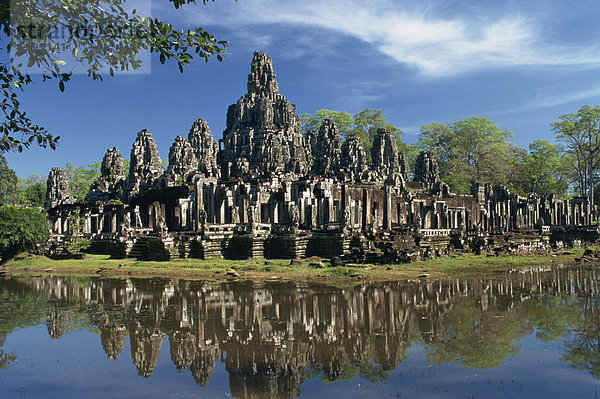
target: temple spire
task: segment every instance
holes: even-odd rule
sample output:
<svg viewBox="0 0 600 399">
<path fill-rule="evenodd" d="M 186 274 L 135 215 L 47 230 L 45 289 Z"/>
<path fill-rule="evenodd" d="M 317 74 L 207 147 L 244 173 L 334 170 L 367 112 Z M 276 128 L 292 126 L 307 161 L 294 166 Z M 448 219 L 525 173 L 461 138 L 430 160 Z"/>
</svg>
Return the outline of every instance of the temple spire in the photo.
<svg viewBox="0 0 600 399">
<path fill-rule="evenodd" d="M 272 61 L 270 57 L 262 52 L 256 51 L 254 54 L 251 66 L 251 72 L 248 76 L 248 81 L 247 86 L 248 90 L 248 94 L 266 95 L 279 92 L 278 84 L 275 80 L 276 76 L 273 70 Z"/>
</svg>

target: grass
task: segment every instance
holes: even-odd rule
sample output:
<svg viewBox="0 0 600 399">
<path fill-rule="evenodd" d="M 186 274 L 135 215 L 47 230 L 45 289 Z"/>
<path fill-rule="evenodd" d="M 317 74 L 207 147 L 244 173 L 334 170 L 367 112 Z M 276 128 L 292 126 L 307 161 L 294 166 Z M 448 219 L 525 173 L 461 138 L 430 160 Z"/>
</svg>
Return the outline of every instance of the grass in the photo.
<svg viewBox="0 0 600 399">
<path fill-rule="evenodd" d="M 331 282 L 337 281 L 347 283 L 365 280 L 374 281 L 384 281 L 422 278 L 425 273 L 431 278 L 450 276 L 468 276 L 513 269 L 545 266 L 555 264 L 572 262 L 584 252 L 581 248 L 576 250 L 555 252 L 547 255 L 493 257 L 469 254 L 450 258 L 441 258 L 404 264 L 382 265 L 367 265 L 359 264 L 331 267 L 329 261 L 316 257 L 300 260 L 300 264 L 291 267 L 290 260 L 268 259 L 231 260 L 216 258 L 206 260 L 184 259 L 162 262 L 140 261 L 133 259 L 110 259 L 108 255 L 89 255 L 83 260 L 54 260 L 40 256 L 28 254 L 22 254 L 4 264 L 4 269 L 12 272 L 33 275 L 45 274 L 66 275 L 75 275 L 155 277 L 178 277 L 219 281 L 235 278 L 250 280 L 297 280 Z M 309 265 L 313 262 L 323 262 L 325 268 L 314 268 Z M 227 274 L 234 269 L 238 276 Z"/>
</svg>

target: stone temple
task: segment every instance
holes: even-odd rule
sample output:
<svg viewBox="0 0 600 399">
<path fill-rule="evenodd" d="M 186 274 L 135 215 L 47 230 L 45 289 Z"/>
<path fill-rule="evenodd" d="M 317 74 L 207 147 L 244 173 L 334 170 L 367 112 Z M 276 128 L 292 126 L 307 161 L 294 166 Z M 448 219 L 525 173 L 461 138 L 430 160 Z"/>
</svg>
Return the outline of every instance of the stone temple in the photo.
<svg viewBox="0 0 600 399">
<path fill-rule="evenodd" d="M 254 257 L 281 258 L 325 257 L 354 262 L 400 262 L 469 251 L 522 252 L 574 245 L 597 240 L 594 211 L 586 198 L 563 199 L 557 196 L 519 196 L 500 186 L 473 184 L 470 195 L 455 195 L 439 177 L 435 158 L 428 151 L 419 154 L 412 172 L 389 131 L 377 130 L 371 150 L 371 164 L 359 140 L 351 137 L 343 141 L 335 124 L 326 119 L 318 130 L 302 135 L 296 109 L 280 92 L 270 57 L 255 51 L 247 84 L 247 93 L 228 108 L 226 127 L 220 141 L 215 140 L 205 120 L 199 119 L 193 122 L 187 137 L 177 136 L 169 150 L 168 167 L 164 168 L 151 132 L 146 129 L 139 132 L 132 145 L 128 173 L 123 157 L 117 148 L 108 149 L 102 161 L 101 178 L 91 186 L 85 201 L 76 202 L 71 194 L 66 174 L 59 168 L 53 168 L 48 177 L 46 202 L 52 227 L 52 242 L 59 243 L 73 231 L 73 222 L 78 219 L 84 236 L 92 239 L 92 249 L 119 257 L 136 257 L 142 259 L 169 259 L 180 257 L 245 259 Z M 68 217 L 78 211 L 79 218 Z"/>
</svg>

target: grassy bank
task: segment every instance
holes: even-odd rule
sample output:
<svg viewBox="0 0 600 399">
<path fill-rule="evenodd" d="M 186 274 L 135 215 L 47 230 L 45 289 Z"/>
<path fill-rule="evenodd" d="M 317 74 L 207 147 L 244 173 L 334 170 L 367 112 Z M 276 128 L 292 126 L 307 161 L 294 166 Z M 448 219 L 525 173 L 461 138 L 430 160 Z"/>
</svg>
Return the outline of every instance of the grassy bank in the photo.
<svg viewBox="0 0 600 399">
<path fill-rule="evenodd" d="M 78 275 L 152 277 L 175 277 L 212 280 L 218 281 L 232 279 L 263 280 L 271 280 L 342 281 L 382 281 L 423 278 L 435 278 L 447 276 L 467 276 L 520 268 L 536 267 L 571 262 L 582 255 L 583 249 L 556 252 L 546 255 L 492 257 L 488 256 L 469 255 L 392 265 L 348 265 L 331 267 L 329 261 L 318 258 L 312 258 L 295 261 L 262 259 L 238 260 L 212 259 L 208 260 L 184 259 L 167 262 L 150 262 L 131 259 L 111 259 L 107 256 L 99 255 L 89 255 L 83 260 L 52 260 L 41 256 L 22 254 L 4 264 L 2 268 L 14 274 L 41 275 Z M 321 262 L 323 267 L 314 267 Z"/>
</svg>

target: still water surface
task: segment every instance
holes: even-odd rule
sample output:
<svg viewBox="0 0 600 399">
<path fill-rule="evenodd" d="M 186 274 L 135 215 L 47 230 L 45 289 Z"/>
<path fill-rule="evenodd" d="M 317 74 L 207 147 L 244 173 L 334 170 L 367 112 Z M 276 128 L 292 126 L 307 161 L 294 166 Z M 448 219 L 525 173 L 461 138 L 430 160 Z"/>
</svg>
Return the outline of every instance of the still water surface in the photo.
<svg viewBox="0 0 600 399">
<path fill-rule="evenodd" d="M 591 268 L 565 269 L 506 273 L 476 278 L 368 284 L 345 289 L 301 283 L 219 283 L 163 279 L 120 279 L 41 277 L 0 279 L 0 398 L 25 398 L 319 398 L 593 398 L 600 397 L 600 309 L 598 299 L 598 272 Z"/>
</svg>

